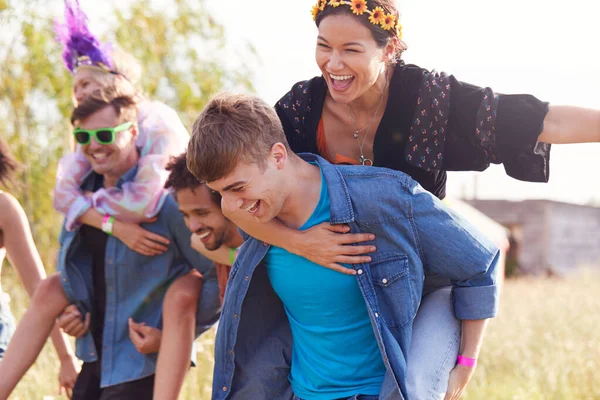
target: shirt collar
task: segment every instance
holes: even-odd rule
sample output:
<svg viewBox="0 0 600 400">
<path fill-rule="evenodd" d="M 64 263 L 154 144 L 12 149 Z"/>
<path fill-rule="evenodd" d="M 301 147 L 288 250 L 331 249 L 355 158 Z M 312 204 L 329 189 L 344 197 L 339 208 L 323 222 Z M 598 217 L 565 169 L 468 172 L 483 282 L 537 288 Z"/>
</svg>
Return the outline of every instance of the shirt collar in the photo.
<svg viewBox="0 0 600 400">
<path fill-rule="evenodd" d="M 134 180 L 139 168 L 137 162 L 135 165 L 122 175 L 122 176 L 117 182 L 116 187 L 121 190 L 123 184 Z M 84 178 L 81 188 L 83 190 L 89 191 L 93 191 L 96 181 L 100 176 L 91 169 Z"/>
<path fill-rule="evenodd" d="M 355 217 L 347 185 L 345 180 L 339 168 L 317 155 L 310 153 L 299 153 L 298 156 L 306 162 L 316 162 L 321 169 L 325 178 L 330 198 L 330 222 L 333 224 L 341 224 L 354 222 Z"/>
</svg>

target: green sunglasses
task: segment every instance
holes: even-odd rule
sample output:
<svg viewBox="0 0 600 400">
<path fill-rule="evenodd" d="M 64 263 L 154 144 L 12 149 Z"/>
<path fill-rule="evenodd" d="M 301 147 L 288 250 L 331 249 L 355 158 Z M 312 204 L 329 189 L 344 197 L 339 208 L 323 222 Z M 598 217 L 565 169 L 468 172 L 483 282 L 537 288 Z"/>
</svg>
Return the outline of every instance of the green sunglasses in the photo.
<svg viewBox="0 0 600 400">
<path fill-rule="evenodd" d="M 86 145 L 90 143 L 93 135 L 99 144 L 105 145 L 109 145 L 115 142 L 115 133 L 124 131 L 128 129 L 132 126 L 132 122 L 126 122 L 113 128 L 103 128 L 92 130 L 88 130 L 84 129 L 76 128 L 73 133 L 78 144 L 82 145 Z"/>
</svg>

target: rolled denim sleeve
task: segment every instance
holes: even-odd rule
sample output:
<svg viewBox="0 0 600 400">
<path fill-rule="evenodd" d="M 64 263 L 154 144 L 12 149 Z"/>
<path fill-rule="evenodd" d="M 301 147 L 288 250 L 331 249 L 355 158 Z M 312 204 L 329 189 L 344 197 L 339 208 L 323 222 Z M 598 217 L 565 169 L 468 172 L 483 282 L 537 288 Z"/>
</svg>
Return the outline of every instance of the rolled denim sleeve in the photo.
<svg viewBox="0 0 600 400">
<path fill-rule="evenodd" d="M 416 242 L 425 270 L 438 274 L 451 280 L 454 288 L 454 311 L 457 318 L 463 320 L 473 320 L 491 318 L 497 314 L 498 304 L 498 289 L 496 283 L 496 273 L 499 260 L 499 250 L 493 243 L 471 224 L 447 207 L 437 198 L 413 181 L 409 186 L 411 193 L 411 214 Z"/>
</svg>

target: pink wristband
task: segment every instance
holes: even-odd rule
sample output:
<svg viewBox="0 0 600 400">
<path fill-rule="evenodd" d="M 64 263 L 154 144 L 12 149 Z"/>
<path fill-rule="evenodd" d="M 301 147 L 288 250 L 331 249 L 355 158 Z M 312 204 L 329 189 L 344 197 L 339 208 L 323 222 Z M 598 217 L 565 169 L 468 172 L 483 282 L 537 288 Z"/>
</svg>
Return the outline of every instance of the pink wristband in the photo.
<svg viewBox="0 0 600 400">
<path fill-rule="evenodd" d="M 464 366 L 473 367 L 476 365 L 477 359 L 466 357 L 459 355 L 457 358 L 457 364 L 464 365 Z"/>
<path fill-rule="evenodd" d="M 107 215 L 104 216 L 103 221 L 101 227 L 102 231 L 108 234 L 108 235 L 112 235 L 113 234 L 113 230 L 115 218 L 114 217 L 107 214 Z"/>
</svg>

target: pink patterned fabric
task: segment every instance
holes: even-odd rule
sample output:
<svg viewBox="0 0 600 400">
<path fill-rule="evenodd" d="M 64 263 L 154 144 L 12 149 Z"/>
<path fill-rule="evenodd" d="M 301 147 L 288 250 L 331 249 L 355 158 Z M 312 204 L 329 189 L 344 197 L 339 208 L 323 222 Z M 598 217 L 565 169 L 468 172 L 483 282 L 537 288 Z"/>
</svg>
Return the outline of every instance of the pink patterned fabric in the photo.
<svg viewBox="0 0 600 400">
<path fill-rule="evenodd" d="M 163 103 L 155 101 L 140 104 L 138 115 L 139 136 L 137 144 L 140 149 L 140 159 L 138 163 L 138 170 L 134 181 L 124 183 L 121 189 L 113 188 L 99 190 L 92 195 L 83 194 L 80 190 L 80 185 L 91 170 L 89 163 L 78 146 L 75 152 L 64 156 L 58 166 L 54 198 L 54 208 L 66 216 L 66 230 L 74 230 L 79 224 L 78 220 L 91 206 L 102 214 L 109 214 L 122 221 L 136 222 L 153 217 L 160 211 L 166 192 L 163 187 L 168 175 L 165 167 L 171 156 L 176 156 L 185 151 L 190 136 L 175 111 Z"/>
</svg>

